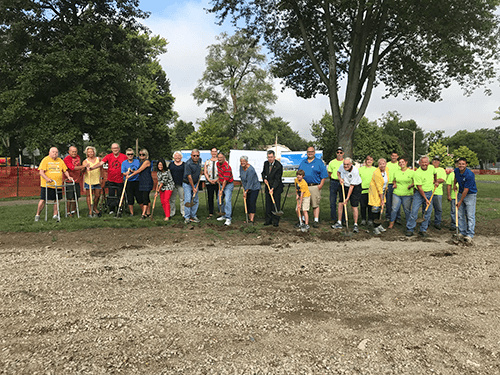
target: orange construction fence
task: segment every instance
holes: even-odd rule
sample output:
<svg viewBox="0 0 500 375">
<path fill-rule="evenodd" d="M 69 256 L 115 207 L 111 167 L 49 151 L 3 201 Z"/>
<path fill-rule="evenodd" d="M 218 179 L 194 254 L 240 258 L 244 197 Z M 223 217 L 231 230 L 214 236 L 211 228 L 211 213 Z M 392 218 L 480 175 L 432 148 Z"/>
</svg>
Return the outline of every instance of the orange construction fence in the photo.
<svg viewBox="0 0 500 375">
<path fill-rule="evenodd" d="M 24 167 L 0 167 L 0 198 L 25 197 L 29 197 L 40 196 L 40 177 L 38 169 L 28 167 Z M 157 181 L 156 172 L 152 172 L 152 175 L 155 185 Z M 106 179 L 108 171 L 104 170 L 104 178 Z M 83 187 L 83 183 L 81 183 L 82 194 L 84 194 Z"/>
</svg>

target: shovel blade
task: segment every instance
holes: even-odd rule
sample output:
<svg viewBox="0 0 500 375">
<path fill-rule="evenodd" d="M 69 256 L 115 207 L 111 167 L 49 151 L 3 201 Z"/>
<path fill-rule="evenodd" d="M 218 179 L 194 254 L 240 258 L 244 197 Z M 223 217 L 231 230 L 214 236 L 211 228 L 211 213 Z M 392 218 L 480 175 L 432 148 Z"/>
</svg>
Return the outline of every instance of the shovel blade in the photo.
<svg viewBox="0 0 500 375">
<path fill-rule="evenodd" d="M 185 207 L 193 207 L 194 205 L 194 204 L 190 202 L 186 202 L 188 203 L 185 203 Z"/>
<path fill-rule="evenodd" d="M 272 211 L 272 214 L 276 216 L 282 216 L 284 214 L 283 211 L 280 211 L 276 212 Z"/>
</svg>

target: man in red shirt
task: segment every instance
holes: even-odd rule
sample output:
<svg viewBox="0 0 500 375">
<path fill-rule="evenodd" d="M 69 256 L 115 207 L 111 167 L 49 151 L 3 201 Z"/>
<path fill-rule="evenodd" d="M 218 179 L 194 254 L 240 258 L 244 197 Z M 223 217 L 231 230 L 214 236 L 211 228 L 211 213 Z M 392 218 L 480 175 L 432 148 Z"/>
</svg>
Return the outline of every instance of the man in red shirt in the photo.
<svg viewBox="0 0 500 375">
<path fill-rule="evenodd" d="M 232 194 L 234 187 L 234 181 L 233 177 L 232 170 L 223 153 L 219 151 L 218 158 L 217 166 L 219 181 L 219 190 L 220 202 L 224 196 L 224 205 L 220 209 L 226 214 L 218 218 L 219 221 L 225 220 L 224 225 L 228 226 L 231 225 L 232 205 Z"/>
<path fill-rule="evenodd" d="M 120 153 L 120 145 L 114 142 L 111 146 L 112 153 L 107 155 L 97 164 L 90 168 L 91 170 L 99 168 L 106 163 L 108 164 L 107 175 L 107 180 L 106 184 L 108 188 L 108 197 L 116 197 L 116 199 L 111 198 L 109 201 L 110 210 L 109 214 L 113 214 L 119 203 L 119 198 L 122 192 L 124 183 L 121 167 L 123 161 L 127 160 L 126 154 Z"/>
<path fill-rule="evenodd" d="M 86 168 L 81 165 L 81 160 L 79 155 L 75 146 L 70 146 L 68 151 L 69 155 L 64 158 L 64 162 L 68 169 L 69 176 L 73 178 L 75 184 L 73 189 L 73 185 L 67 186 L 66 193 L 66 198 L 68 202 L 67 211 L 68 209 L 68 215 L 72 216 L 76 209 L 75 192 L 78 200 L 80 197 L 81 189 L 80 185 L 82 174 L 82 170 Z"/>
</svg>

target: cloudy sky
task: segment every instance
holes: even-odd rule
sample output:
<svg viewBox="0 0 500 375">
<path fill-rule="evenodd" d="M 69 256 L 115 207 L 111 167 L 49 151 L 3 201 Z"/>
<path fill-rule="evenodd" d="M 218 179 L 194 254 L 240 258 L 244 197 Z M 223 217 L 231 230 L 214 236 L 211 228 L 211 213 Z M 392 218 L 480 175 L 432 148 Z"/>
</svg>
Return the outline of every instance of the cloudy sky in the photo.
<svg viewBox="0 0 500 375">
<path fill-rule="evenodd" d="M 174 108 L 179 114 L 182 120 L 195 122 L 205 117 L 204 108 L 197 106 L 192 94 L 205 69 L 205 59 L 208 46 L 216 42 L 215 37 L 224 31 L 232 34 L 233 30 L 228 24 L 221 26 L 216 25 L 214 15 L 207 13 L 204 9 L 209 7 L 209 0 L 177 1 L 140 0 L 140 9 L 152 12 L 150 18 L 144 21 L 153 34 L 163 36 L 168 42 L 168 52 L 161 57 L 160 61 L 171 82 L 171 91 L 176 100 Z M 493 128 L 500 125 L 500 121 L 493 121 L 494 113 L 499 107 L 500 85 L 497 83 L 489 87 L 493 93 L 490 97 L 483 94 L 483 90 L 479 90 L 469 97 L 464 96 L 460 88 L 454 86 L 444 92 L 442 101 L 437 103 L 419 102 L 397 98 L 381 99 L 384 93 L 381 89 L 375 89 L 365 116 L 370 120 L 377 120 L 389 111 L 398 111 L 404 120 L 413 119 L 425 131 L 444 130 L 446 135 L 451 135 L 459 130 L 466 129 L 471 131 L 481 128 Z M 280 117 L 289 122 L 291 127 L 307 139 L 311 139 L 310 126 L 312 121 L 318 121 L 329 107 L 327 98 L 323 96 L 307 100 L 297 97 L 289 88 L 282 93 L 279 80 L 275 80 L 275 92 L 279 98 L 274 107 L 275 116 Z"/>
</svg>

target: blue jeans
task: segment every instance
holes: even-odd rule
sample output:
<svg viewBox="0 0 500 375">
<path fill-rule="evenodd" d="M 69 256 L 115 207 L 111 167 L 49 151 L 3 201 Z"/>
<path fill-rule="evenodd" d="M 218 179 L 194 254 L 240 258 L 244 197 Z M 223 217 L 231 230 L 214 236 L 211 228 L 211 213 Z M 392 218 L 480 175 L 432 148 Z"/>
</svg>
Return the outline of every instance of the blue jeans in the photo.
<svg viewBox="0 0 500 375">
<path fill-rule="evenodd" d="M 442 201 L 443 195 L 437 195 L 435 194 L 432 201 L 432 204 L 434 212 L 434 225 L 440 225 L 442 220 Z"/>
<path fill-rule="evenodd" d="M 424 205 L 424 210 L 425 208 L 426 202 L 424 198 L 423 198 L 418 190 L 416 190 L 413 196 L 413 199 L 411 213 L 409 220 L 407 220 L 407 229 L 412 232 L 415 230 L 416 224 L 417 219 L 420 206 Z M 433 208 L 431 204 L 428 209 L 424 216 L 424 220 L 420 226 L 420 232 L 426 232 L 427 228 L 428 228 Z M 429 192 L 424 192 L 426 198 L 429 200 L 432 194 L 432 191 L 427 191 Z"/>
<path fill-rule="evenodd" d="M 412 204 L 413 196 L 400 196 L 393 194 L 392 209 L 390 216 L 390 221 L 393 222 L 396 220 L 398 214 L 400 215 L 401 212 L 400 207 L 403 206 L 403 208 L 405 215 L 406 221 L 408 221 L 411 215 L 411 208 Z"/>
<path fill-rule="evenodd" d="M 231 219 L 232 211 L 232 195 L 234 187 L 234 183 L 227 183 L 223 191 L 224 201 L 221 207 L 221 210 L 225 213 L 224 217 L 227 219 Z"/>
<path fill-rule="evenodd" d="M 451 229 L 456 229 L 457 226 L 455 214 L 456 214 L 456 200 L 454 199 L 452 199 L 450 203 L 451 207 L 450 205 L 451 226 Z"/>
<path fill-rule="evenodd" d="M 341 186 L 339 180 L 334 179 L 330 179 L 330 212 L 331 220 L 336 222 L 338 220 L 337 207 L 337 201 L 342 193 L 341 190 Z"/>
<path fill-rule="evenodd" d="M 191 185 L 183 182 L 184 198 L 184 202 L 181 202 L 181 205 L 184 205 L 184 218 L 187 219 L 193 218 L 197 217 L 197 212 L 199 205 L 199 194 L 196 194 L 196 195 L 193 200 L 194 206 L 190 207 L 185 206 L 186 203 L 191 202 L 191 200 L 193 196 L 193 189 Z"/>
<path fill-rule="evenodd" d="M 467 194 L 458 210 L 458 221 L 459 231 L 462 235 L 471 237 L 472 238 L 474 237 L 475 223 L 476 199 L 477 198 L 476 194 Z M 458 193 L 457 198 L 460 201 L 462 193 Z"/>
<path fill-rule="evenodd" d="M 393 193 L 394 189 L 392 183 L 390 183 L 387 188 L 386 199 L 386 220 L 390 220 L 392 215 L 393 199 L 394 194 Z M 401 218 L 401 210 L 397 211 L 397 215 L 396 218 L 400 220 Z"/>
</svg>

